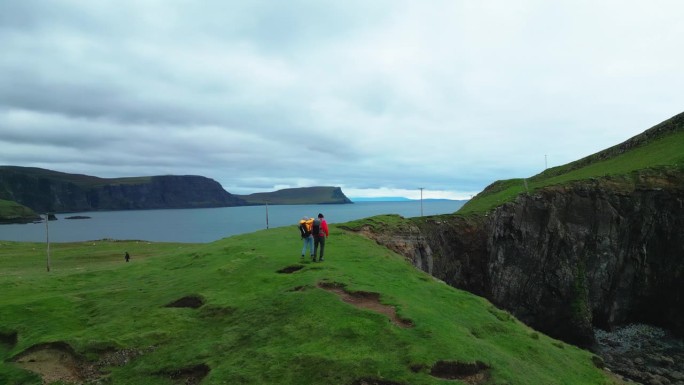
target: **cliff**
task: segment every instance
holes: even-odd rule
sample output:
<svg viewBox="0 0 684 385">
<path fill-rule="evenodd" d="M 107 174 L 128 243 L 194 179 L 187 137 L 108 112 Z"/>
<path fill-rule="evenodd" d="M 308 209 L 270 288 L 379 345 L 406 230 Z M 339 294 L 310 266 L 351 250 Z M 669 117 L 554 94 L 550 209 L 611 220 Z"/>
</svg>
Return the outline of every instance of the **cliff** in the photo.
<svg viewBox="0 0 684 385">
<path fill-rule="evenodd" d="M 239 195 L 237 196 L 251 204 L 263 204 L 286 205 L 309 204 L 348 204 L 353 203 L 342 191 L 340 187 L 324 186 L 316 186 L 318 187 L 295 188 L 283 189 L 272 192 L 268 192 L 256 193 L 248 195 Z"/>
<path fill-rule="evenodd" d="M 103 210 L 154 209 L 171 208 L 194 208 L 217 207 L 246 205 L 246 202 L 225 191 L 217 181 L 199 176 L 154 176 L 150 177 L 109 179 L 93 177 L 84 175 L 68 174 L 42 169 L 7 166 L 1 166 L 0 171 L 0 199 L 17 202 L 38 212 L 69 212 Z"/>
<path fill-rule="evenodd" d="M 609 329 L 617 325 L 635 322 L 644 322 L 664 327 L 682 336 L 684 331 L 684 119 L 680 115 L 622 144 L 584 159 L 529 179 L 498 182 L 489 187 L 457 214 L 407 220 L 400 226 L 395 225 L 385 228 L 361 222 L 353 223 L 348 228 L 361 232 L 405 256 L 416 266 L 453 286 L 484 296 L 531 326 L 552 336 L 586 347 L 594 343 L 593 327 Z"/>
</svg>

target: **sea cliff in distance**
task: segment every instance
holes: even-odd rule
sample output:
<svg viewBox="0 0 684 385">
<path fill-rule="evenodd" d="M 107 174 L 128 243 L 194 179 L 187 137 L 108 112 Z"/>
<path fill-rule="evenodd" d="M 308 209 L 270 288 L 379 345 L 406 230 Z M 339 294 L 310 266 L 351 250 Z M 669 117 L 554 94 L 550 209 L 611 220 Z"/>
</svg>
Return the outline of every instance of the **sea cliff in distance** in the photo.
<svg viewBox="0 0 684 385">
<path fill-rule="evenodd" d="M 351 203 L 339 187 L 318 187 L 283 190 L 271 193 L 261 193 L 244 196 L 240 196 L 229 193 L 215 180 L 201 176 L 189 175 L 172 175 L 119 178 L 102 178 L 86 175 L 65 173 L 39 168 L 12 166 L 0 166 L 0 200 L 4 201 L 0 206 L 0 223 L 19 223 L 32 221 L 40 217 L 35 213 L 56 212 L 71 212 L 166 209 L 228 207 L 265 204 L 324 204 Z M 25 207 L 19 211 L 17 207 Z"/>
<path fill-rule="evenodd" d="M 237 196 L 251 204 L 264 204 L 287 205 L 310 204 L 348 204 L 353 203 L 342 191 L 340 187 L 324 186 L 316 186 L 318 187 L 294 188 L 282 189 L 274 192 L 260 193 L 256 193 L 248 195 L 239 195 Z"/>
</svg>

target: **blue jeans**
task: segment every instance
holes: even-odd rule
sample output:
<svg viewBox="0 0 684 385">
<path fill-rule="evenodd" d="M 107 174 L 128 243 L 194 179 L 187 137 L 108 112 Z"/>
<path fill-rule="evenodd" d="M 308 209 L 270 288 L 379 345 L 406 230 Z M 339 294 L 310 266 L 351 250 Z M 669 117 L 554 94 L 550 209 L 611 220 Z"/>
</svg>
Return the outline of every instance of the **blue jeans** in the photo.
<svg viewBox="0 0 684 385">
<path fill-rule="evenodd" d="M 304 238 L 303 239 L 303 245 L 301 253 L 302 256 L 305 256 L 306 248 L 310 249 L 310 256 L 314 256 L 313 241 L 313 237 L 314 236 L 310 235 L 308 237 Z"/>
</svg>

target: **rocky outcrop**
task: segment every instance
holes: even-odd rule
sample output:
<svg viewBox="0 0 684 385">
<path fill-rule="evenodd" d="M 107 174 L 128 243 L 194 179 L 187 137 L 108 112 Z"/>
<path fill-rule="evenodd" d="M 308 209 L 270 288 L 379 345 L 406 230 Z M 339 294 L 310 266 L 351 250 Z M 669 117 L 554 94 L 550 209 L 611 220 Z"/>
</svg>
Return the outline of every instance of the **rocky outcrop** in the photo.
<svg viewBox="0 0 684 385">
<path fill-rule="evenodd" d="M 247 205 L 245 201 L 225 191 L 217 181 L 201 176 L 156 176 L 140 178 L 112 179 L 105 179 L 88 176 L 58 173 L 47 170 L 6 167 L 0 169 L 0 198 L 17 202 L 38 212 L 75 212 L 101 210 L 113 210 L 220 207 Z"/>
<path fill-rule="evenodd" d="M 598 345 L 597 352 L 601 357 L 607 367 L 620 376 L 628 378 L 639 383 L 651 385 L 661 384 L 684 385 L 684 340 L 673 337 L 668 331 L 648 325 L 640 324 L 631 324 L 619 327 L 609 332 L 600 329 L 596 330 Z"/>
<path fill-rule="evenodd" d="M 456 215 L 413 219 L 412 230 L 399 233 L 364 230 L 370 237 L 404 255 L 420 268 L 452 285 L 486 297 L 499 307 L 506 309 L 531 326 L 550 335 L 581 346 L 591 346 L 595 341 L 592 326 L 607 328 L 630 322 L 644 322 L 664 327 L 681 336 L 684 332 L 684 172 L 671 169 L 641 171 L 625 177 L 609 177 L 544 188 L 530 195 L 522 194 L 513 202 L 505 204 L 485 215 L 460 216 Z"/>
</svg>

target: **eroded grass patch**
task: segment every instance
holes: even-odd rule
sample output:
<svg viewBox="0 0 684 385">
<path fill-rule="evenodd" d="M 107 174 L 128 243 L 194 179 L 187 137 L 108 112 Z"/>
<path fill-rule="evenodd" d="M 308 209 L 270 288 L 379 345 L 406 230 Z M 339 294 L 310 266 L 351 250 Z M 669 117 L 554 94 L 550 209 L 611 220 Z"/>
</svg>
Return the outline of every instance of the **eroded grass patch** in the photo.
<svg viewBox="0 0 684 385">
<path fill-rule="evenodd" d="M 413 321 L 401 318 L 398 316 L 394 307 L 382 304 L 380 301 L 380 295 L 377 293 L 361 291 L 349 292 L 344 289 L 345 285 L 344 284 L 336 283 L 321 282 L 318 286 L 323 289 L 336 294 L 343 301 L 359 308 L 368 309 L 387 316 L 393 324 L 403 328 L 409 328 L 414 326 Z"/>
</svg>

